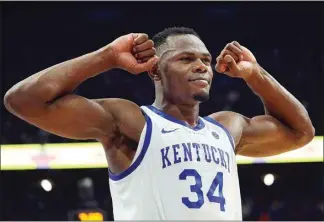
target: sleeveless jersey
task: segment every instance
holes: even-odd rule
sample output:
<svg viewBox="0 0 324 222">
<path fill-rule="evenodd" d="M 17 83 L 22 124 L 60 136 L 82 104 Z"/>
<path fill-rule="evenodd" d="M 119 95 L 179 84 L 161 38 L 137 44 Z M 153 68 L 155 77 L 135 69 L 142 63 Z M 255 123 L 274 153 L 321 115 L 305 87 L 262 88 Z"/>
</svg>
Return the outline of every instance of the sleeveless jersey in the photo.
<svg viewBox="0 0 324 222">
<path fill-rule="evenodd" d="M 200 117 L 197 126 L 193 128 L 171 116 L 152 106 L 141 106 L 146 120 L 146 123 L 140 138 L 135 156 L 129 168 L 119 174 L 114 174 L 109 170 L 109 183 L 113 204 L 114 220 L 242 220 L 241 199 L 233 139 L 229 132 L 219 123 L 208 117 Z"/>
</svg>

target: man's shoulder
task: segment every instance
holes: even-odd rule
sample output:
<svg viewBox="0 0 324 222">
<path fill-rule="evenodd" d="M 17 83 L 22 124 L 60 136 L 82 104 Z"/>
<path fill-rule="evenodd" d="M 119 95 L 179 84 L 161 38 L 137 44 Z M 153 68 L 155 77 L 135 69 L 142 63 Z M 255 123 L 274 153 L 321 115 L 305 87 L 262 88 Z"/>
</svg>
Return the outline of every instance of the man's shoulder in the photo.
<svg viewBox="0 0 324 222">
<path fill-rule="evenodd" d="M 222 124 L 224 123 L 226 124 L 235 122 L 240 121 L 242 121 L 244 118 L 244 116 L 238 113 L 231 111 L 220 111 L 218 112 L 213 113 L 209 115 L 208 116 L 208 117 Z"/>
<path fill-rule="evenodd" d="M 117 134 L 126 136 L 134 141 L 138 142 L 140 136 L 145 124 L 145 118 L 141 109 L 137 104 L 131 101 L 125 99 L 117 98 L 106 98 L 102 99 L 97 99 L 96 102 L 101 105 L 104 110 L 111 115 L 114 120 L 116 127 Z"/>
<path fill-rule="evenodd" d="M 209 115 L 208 117 L 219 123 L 224 127 L 225 127 L 232 136 L 234 138 L 235 144 L 236 146 L 240 140 L 242 133 L 243 128 L 246 120 L 246 117 L 238 113 L 231 111 L 219 111 L 221 112 L 216 112 Z"/>
<path fill-rule="evenodd" d="M 136 107 L 139 108 L 139 106 L 135 103 L 129 100 L 124 99 L 120 98 L 98 98 L 100 99 L 95 99 L 93 100 L 104 107 L 108 107 L 113 105 L 114 106 L 125 106 L 129 108 L 131 107 L 136 108 Z"/>
<path fill-rule="evenodd" d="M 129 100 L 124 99 L 120 98 L 102 98 L 100 99 L 95 99 L 94 101 L 101 105 L 101 106 L 104 110 L 112 112 L 114 115 L 114 117 L 118 117 L 120 115 L 125 115 L 125 113 L 128 113 L 134 115 L 141 115 L 141 108 L 135 103 Z"/>
</svg>

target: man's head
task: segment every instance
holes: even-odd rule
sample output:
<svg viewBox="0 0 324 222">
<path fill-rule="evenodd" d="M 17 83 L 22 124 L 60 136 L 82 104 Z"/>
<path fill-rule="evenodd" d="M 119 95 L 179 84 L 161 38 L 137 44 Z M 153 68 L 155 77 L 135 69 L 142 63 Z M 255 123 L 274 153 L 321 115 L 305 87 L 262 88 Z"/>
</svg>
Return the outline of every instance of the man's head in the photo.
<svg viewBox="0 0 324 222">
<path fill-rule="evenodd" d="M 156 34 L 152 39 L 155 45 L 157 55 L 160 59 L 158 63 L 150 73 L 156 84 L 163 86 L 159 88 L 161 92 L 155 92 L 158 93 L 163 93 L 165 99 L 170 100 L 174 103 L 188 104 L 194 104 L 198 102 L 202 102 L 208 100 L 209 96 L 209 92 L 213 75 L 211 64 L 212 59 L 209 52 L 197 33 L 192 29 L 181 27 L 182 28 L 175 27 L 173 28 L 168 28 Z"/>
</svg>

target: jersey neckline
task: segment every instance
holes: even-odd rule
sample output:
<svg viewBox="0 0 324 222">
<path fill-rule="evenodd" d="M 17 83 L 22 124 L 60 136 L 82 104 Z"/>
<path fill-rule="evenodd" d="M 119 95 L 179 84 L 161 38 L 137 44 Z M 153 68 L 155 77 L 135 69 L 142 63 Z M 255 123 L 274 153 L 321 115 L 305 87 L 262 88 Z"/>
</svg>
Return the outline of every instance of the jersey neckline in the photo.
<svg viewBox="0 0 324 222">
<path fill-rule="evenodd" d="M 176 119 L 176 118 L 166 113 L 165 113 L 161 110 L 157 108 L 152 105 L 147 106 L 149 109 L 163 118 L 173 122 L 184 126 L 190 129 L 197 131 L 203 129 L 205 126 L 205 124 L 203 120 L 199 117 L 198 118 L 198 124 L 194 127 L 192 127 L 185 123 L 184 121 Z"/>
</svg>

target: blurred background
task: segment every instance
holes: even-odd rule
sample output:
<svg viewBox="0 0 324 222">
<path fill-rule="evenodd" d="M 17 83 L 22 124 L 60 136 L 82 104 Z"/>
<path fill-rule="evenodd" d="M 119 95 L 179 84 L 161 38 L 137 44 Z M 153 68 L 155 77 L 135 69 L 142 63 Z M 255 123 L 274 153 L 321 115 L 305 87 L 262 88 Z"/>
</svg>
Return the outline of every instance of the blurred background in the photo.
<svg viewBox="0 0 324 222">
<path fill-rule="evenodd" d="M 1 100 L 5 92 L 16 83 L 34 73 L 53 65 L 98 49 L 120 36 L 132 32 L 144 32 L 151 36 L 167 27 L 184 26 L 195 29 L 200 35 L 215 59 L 227 42 L 235 40 L 247 47 L 254 53 L 259 63 L 285 87 L 302 102 L 307 109 L 315 127 L 317 137 L 308 145 L 298 151 L 277 157 L 261 159 L 251 159 L 238 156 L 240 184 L 241 188 L 244 220 L 324 220 L 323 131 L 324 127 L 322 99 L 324 60 L 323 46 L 324 40 L 324 10 L 322 2 L 243 2 L 237 3 L 225 2 L 44 2 L 1 2 L 0 7 L 1 43 Z M 1 165 L 0 220 L 113 220 L 107 168 L 102 149 L 95 141 L 74 141 L 49 134 L 24 122 L 6 111 L 1 104 Z M 116 97 L 132 100 L 139 105 L 152 104 L 154 97 L 154 89 L 147 75 L 134 76 L 120 70 L 112 70 L 86 82 L 76 89 L 75 93 L 91 98 Z M 201 105 L 201 116 L 220 110 L 231 110 L 250 117 L 264 113 L 262 103 L 241 80 L 231 78 L 216 73 L 212 88 L 210 101 Z"/>
</svg>

